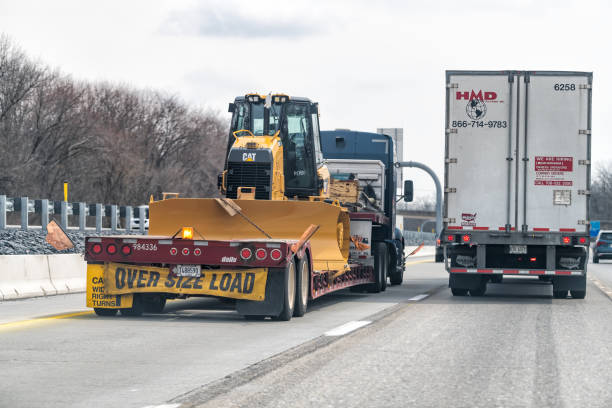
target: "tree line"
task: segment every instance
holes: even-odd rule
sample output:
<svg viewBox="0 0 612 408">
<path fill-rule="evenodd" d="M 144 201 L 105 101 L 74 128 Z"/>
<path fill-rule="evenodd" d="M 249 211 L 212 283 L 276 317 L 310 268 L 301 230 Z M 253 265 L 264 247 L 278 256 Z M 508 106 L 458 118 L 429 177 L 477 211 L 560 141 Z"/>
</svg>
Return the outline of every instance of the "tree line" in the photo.
<svg viewBox="0 0 612 408">
<path fill-rule="evenodd" d="M 150 194 L 159 195 L 162 191 L 178 192 L 187 197 L 209 196 L 216 193 L 217 173 L 222 170 L 227 137 L 227 124 L 219 114 L 191 108 L 174 96 L 161 92 L 140 90 L 111 83 L 91 83 L 80 81 L 31 59 L 5 35 L 0 36 L 0 194 L 63 200 L 63 181 L 70 182 L 70 201 L 80 201 L 137 205 L 147 202 Z"/>
</svg>

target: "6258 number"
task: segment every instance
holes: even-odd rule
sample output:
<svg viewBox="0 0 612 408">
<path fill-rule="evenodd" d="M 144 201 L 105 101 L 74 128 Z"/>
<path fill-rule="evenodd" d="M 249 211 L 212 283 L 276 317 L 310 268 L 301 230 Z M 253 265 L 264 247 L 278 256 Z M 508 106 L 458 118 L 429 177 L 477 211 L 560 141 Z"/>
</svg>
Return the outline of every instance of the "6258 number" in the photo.
<svg viewBox="0 0 612 408">
<path fill-rule="evenodd" d="M 554 90 L 557 91 L 572 91 L 576 90 L 576 86 L 575 84 L 561 83 L 556 83 L 558 84 L 554 84 Z"/>
</svg>

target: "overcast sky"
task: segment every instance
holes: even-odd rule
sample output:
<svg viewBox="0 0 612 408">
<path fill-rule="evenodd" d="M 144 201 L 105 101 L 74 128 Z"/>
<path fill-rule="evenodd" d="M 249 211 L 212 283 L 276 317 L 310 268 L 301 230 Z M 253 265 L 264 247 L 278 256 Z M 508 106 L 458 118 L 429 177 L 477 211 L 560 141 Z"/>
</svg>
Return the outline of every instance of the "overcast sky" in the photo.
<svg viewBox="0 0 612 408">
<path fill-rule="evenodd" d="M 379 127 L 402 127 L 404 131 L 404 159 L 422 162 L 432 167 L 441 177 L 443 172 L 445 69 L 499 70 L 508 69 L 594 71 L 593 110 L 593 161 L 602 163 L 612 158 L 612 145 L 605 122 L 612 119 L 612 104 L 606 101 L 605 95 L 612 92 L 610 1 L 522 0 L 376 1 L 125 1 L 55 1 L 0 0 L 0 32 L 6 33 L 31 56 L 79 79 L 116 81 L 137 87 L 166 90 L 191 104 L 226 113 L 227 103 L 236 96 L 251 92 L 279 92 L 308 97 L 320 103 L 322 129 L 347 128 L 374 132 Z M 405 175 L 415 180 L 417 195 L 434 195 L 433 182 L 417 170 L 406 170 Z"/>
</svg>

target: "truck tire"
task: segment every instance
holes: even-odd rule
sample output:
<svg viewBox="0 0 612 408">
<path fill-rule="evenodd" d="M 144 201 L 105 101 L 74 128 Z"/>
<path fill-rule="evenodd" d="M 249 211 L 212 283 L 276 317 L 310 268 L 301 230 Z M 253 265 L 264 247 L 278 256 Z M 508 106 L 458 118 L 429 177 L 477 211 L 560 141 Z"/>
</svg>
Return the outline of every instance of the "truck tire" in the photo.
<svg viewBox="0 0 612 408">
<path fill-rule="evenodd" d="M 465 289 L 451 288 L 451 293 L 452 291 L 453 296 L 467 296 L 468 294 L 468 289 Z"/>
<path fill-rule="evenodd" d="M 390 258 L 388 250 L 386 244 L 383 243 L 381 247 L 383 255 L 383 260 L 381 261 L 383 266 L 383 271 L 381 283 L 381 290 L 382 292 L 386 291 L 388 281 L 389 269 L 389 258 Z"/>
<path fill-rule="evenodd" d="M 390 275 L 390 283 L 393 285 L 401 285 L 403 281 L 403 274 L 404 270 L 403 268 L 398 266 L 394 266 L 393 271 Z"/>
<path fill-rule="evenodd" d="M 482 283 L 482 284 L 477 287 L 478 288 L 469 289 L 470 295 L 471 296 L 475 297 L 479 297 L 484 296 L 484 295 L 486 292 L 486 287 L 487 289 L 486 283 Z"/>
<path fill-rule="evenodd" d="M 140 294 L 133 294 L 133 303 L 131 308 L 124 308 L 120 309 L 121 315 L 129 317 L 137 317 L 142 315 L 144 311 L 145 307 L 144 308 L 144 303 Z"/>
<path fill-rule="evenodd" d="M 275 320 L 284 321 L 290 321 L 293 315 L 296 296 L 296 273 L 295 260 L 292 258 L 285 268 L 284 271 L 284 279 L 283 302 L 283 307 L 280 314 L 272 318 Z"/>
<path fill-rule="evenodd" d="M 374 272 L 375 282 L 367 286 L 367 291 L 370 293 L 378 293 L 382 291 L 382 283 L 384 278 L 386 278 L 386 267 L 385 269 L 386 261 L 385 257 L 386 249 L 386 244 L 379 242 L 374 245 Z"/>
<path fill-rule="evenodd" d="M 310 270 L 309 261 L 305 255 L 298 263 L 296 281 L 296 286 L 295 305 L 293 315 L 295 317 L 302 317 L 306 313 L 309 296 Z"/>
<path fill-rule="evenodd" d="M 97 308 L 96 308 L 94 308 L 94 311 L 96 315 L 101 316 L 114 316 L 117 314 L 118 310 L 118 309 Z"/>
<path fill-rule="evenodd" d="M 146 296 L 143 300 L 144 304 L 144 311 L 148 313 L 162 313 L 166 303 L 166 298 L 161 295 L 154 295 L 150 296 Z"/>
<path fill-rule="evenodd" d="M 570 290 L 570 295 L 571 293 L 572 298 L 577 299 L 584 299 L 586 295 L 586 290 Z"/>
<path fill-rule="evenodd" d="M 564 299 L 567 297 L 568 291 L 566 290 L 556 290 L 558 291 L 553 291 L 553 298 L 558 299 Z"/>
</svg>

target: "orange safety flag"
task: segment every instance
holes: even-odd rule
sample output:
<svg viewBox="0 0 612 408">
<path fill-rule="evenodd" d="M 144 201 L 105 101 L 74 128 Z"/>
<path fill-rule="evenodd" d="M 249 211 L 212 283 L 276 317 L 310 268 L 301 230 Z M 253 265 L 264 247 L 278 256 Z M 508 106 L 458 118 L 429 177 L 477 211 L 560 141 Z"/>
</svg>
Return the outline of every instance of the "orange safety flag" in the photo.
<svg viewBox="0 0 612 408">
<path fill-rule="evenodd" d="M 47 231 L 46 242 L 48 243 L 56 249 L 60 251 L 66 249 L 70 249 L 74 247 L 73 243 L 60 226 L 53 220 L 47 225 Z"/>
</svg>

